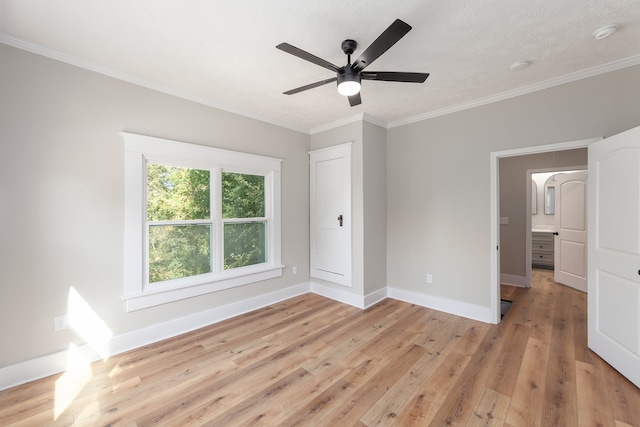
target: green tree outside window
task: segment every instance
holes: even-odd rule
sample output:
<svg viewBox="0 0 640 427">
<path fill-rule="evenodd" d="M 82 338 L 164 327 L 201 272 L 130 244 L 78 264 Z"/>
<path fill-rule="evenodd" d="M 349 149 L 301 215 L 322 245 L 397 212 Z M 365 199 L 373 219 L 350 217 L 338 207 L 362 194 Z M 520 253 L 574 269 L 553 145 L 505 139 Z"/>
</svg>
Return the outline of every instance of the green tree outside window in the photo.
<svg viewBox="0 0 640 427">
<path fill-rule="evenodd" d="M 216 257 L 213 250 L 214 220 L 216 214 L 212 212 L 212 199 L 211 180 L 213 171 L 147 163 L 147 216 L 149 243 L 148 250 L 149 283 L 153 283 L 212 272 Z M 223 254 L 222 267 L 226 270 L 267 262 L 267 222 L 265 218 L 265 176 L 221 171 L 221 199 L 222 212 L 217 214 L 222 223 Z"/>
<path fill-rule="evenodd" d="M 152 222 L 149 226 L 149 282 L 152 283 L 212 272 L 211 251 L 210 190 L 210 171 L 169 166 L 149 163 L 147 167 L 147 221 Z M 207 220 L 200 224 L 197 220 Z"/>
<path fill-rule="evenodd" d="M 243 174 L 227 172 L 222 172 L 222 218 L 229 221 L 224 221 L 224 270 L 267 262 L 266 245 L 267 240 L 265 214 L 265 176 Z"/>
</svg>

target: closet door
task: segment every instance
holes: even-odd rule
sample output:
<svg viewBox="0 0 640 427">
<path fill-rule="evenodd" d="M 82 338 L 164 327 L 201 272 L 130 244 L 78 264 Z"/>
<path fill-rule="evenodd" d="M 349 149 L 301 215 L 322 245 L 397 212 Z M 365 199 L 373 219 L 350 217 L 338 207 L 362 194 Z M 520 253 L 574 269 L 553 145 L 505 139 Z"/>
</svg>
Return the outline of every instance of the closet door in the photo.
<svg viewBox="0 0 640 427">
<path fill-rule="evenodd" d="M 347 286 L 351 286 L 351 143 L 310 152 L 310 273 L 311 277 L 333 282 Z"/>
</svg>

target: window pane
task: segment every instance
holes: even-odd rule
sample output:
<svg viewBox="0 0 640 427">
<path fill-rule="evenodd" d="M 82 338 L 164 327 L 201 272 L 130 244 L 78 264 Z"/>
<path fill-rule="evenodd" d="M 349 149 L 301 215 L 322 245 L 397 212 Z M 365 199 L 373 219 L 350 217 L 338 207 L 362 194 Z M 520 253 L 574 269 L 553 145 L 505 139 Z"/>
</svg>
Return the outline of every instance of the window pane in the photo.
<svg viewBox="0 0 640 427">
<path fill-rule="evenodd" d="M 262 263 L 266 262 L 266 222 L 249 222 L 247 223 L 228 223 L 224 225 L 224 270 Z"/>
<path fill-rule="evenodd" d="M 211 225 L 155 225 L 149 226 L 149 283 L 192 276 L 211 272 Z"/>
<path fill-rule="evenodd" d="M 265 216 L 265 176 L 253 175 L 224 172 L 222 174 L 222 218 L 252 218 Z"/>
<path fill-rule="evenodd" d="M 210 172 L 206 170 L 184 168 L 148 163 L 147 168 L 147 221 L 168 220 L 183 220 L 206 219 L 210 218 Z"/>
</svg>

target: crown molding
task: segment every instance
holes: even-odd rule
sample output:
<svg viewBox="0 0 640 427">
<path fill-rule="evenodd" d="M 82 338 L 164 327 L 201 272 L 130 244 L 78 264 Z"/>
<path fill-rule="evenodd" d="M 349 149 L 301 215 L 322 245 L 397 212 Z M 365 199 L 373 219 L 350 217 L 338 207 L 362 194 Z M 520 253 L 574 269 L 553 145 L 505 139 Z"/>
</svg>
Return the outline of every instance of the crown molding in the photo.
<svg viewBox="0 0 640 427">
<path fill-rule="evenodd" d="M 6 33 L 0 31 L 0 43 L 78 67 L 140 86 L 193 102 L 263 122 L 306 134 L 309 135 L 309 129 L 299 127 L 267 117 L 263 116 L 225 104 L 191 94 L 138 76 L 127 73 L 87 60 L 30 42 L 24 40 Z"/>
<path fill-rule="evenodd" d="M 477 107 L 528 94 L 565 84 L 596 76 L 634 66 L 640 65 L 640 55 L 636 55 L 630 57 L 607 63 L 569 74 L 530 85 L 475 100 L 436 110 L 407 118 L 389 122 L 388 129 L 405 125 L 441 116 Z"/>
<path fill-rule="evenodd" d="M 385 121 L 377 118 L 367 113 L 363 113 L 363 121 L 365 121 L 371 124 L 373 124 L 386 129 L 388 128 L 388 123 Z"/>
<path fill-rule="evenodd" d="M 389 129 L 426 120 L 536 92 L 564 84 L 573 82 L 634 66 L 640 65 L 640 55 L 636 55 L 523 87 L 463 103 L 439 109 L 406 118 L 388 122 L 376 118 L 366 113 L 362 113 L 312 128 L 304 128 L 280 121 L 175 89 L 171 87 L 137 76 L 133 75 L 30 42 L 0 31 L 0 43 L 72 65 L 186 100 L 298 132 L 308 135 L 312 135 L 359 121 L 366 121 L 384 128 Z"/>
<path fill-rule="evenodd" d="M 379 126 L 385 129 L 389 128 L 388 127 L 388 123 L 371 115 L 367 113 L 361 113 L 351 116 L 316 127 L 312 128 L 309 133 L 311 135 L 317 134 L 322 132 L 343 126 L 352 123 L 365 121 L 372 124 Z"/>
<path fill-rule="evenodd" d="M 319 133 L 346 125 L 351 123 L 358 122 L 364 120 L 364 113 L 361 113 L 341 119 L 325 124 L 310 129 L 309 134 L 314 135 Z"/>
</svg>

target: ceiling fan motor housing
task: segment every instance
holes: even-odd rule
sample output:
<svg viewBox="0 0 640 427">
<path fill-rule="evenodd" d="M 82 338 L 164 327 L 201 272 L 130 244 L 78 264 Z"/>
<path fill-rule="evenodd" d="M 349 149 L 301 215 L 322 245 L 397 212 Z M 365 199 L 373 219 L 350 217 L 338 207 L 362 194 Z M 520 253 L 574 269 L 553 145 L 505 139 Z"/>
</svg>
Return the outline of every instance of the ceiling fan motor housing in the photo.
<svg viewBox="0 0 640 427">
<path fill-rule="evenodd" d="M 341 46 L 344 53 L 348 55 L 349 55 L 353 54 L 357 47 L 357 42 L 354 40 L 348 39 L 343 41 Z"/>
<path fill-rule="evenodd" d="M 338 86 L 344 82 L 354 82 L 361 83 L 361 76 L 360 72 L 355 70 L 349 65 L 346 65 L 337 75 L 337 82 Z"/>
</svg>

